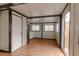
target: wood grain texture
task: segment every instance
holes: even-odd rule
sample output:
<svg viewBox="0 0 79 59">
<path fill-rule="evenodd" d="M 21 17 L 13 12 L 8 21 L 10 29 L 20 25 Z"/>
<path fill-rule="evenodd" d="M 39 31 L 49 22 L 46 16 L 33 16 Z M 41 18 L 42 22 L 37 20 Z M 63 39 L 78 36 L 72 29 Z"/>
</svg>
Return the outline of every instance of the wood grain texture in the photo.
<svg viewBox="0 0 79 59">
<path fill-rule="evenodd" d="M 64 56 L 64 55 L 61 49 L 58 47 L 57 42 L 55 39 L 32 39 L 29 44 L 22 47 L 18 49 L 14 52 L 10 53 L 4 52 L 0 52 L 0 56 Z"/>
</svg>

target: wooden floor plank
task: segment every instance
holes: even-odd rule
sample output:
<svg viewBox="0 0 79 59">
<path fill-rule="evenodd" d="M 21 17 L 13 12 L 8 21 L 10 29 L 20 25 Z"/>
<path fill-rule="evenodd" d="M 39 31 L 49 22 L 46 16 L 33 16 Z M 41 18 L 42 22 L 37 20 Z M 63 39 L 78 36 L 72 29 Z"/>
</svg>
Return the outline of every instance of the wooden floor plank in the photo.
<svg viewBox="0 0 79 59">
<path fill-rule="evenodd" d="M 52 40 L 48 39 L 32 39 L 29 44 L 22 47 L 18 49 L 14 52 L 10 53 L 4 52 L 0 52 L 0 56 L 64 56 L 64 55 L 60 48 L 59 48 L 55 39 L 50 39 Z"/>
</svg>

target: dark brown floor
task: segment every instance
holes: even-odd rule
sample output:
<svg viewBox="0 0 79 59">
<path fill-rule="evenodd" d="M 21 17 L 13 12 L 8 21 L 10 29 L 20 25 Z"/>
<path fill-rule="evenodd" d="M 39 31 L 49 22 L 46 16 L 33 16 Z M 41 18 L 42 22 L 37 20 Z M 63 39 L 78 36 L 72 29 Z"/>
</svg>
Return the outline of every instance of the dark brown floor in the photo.
<svg viewBox="0 0 79 59">
<path fill-rule="evenodd" d="M 29 44 L 22 47 L 14 52 L 11 53 L 1 52 L 0 53 L 1 56 L 64 56 L 63 53 L 60 48 L 59 48 L 55 39 L 51 40 L 47 39 L 32 39 Z"/>
</svg>

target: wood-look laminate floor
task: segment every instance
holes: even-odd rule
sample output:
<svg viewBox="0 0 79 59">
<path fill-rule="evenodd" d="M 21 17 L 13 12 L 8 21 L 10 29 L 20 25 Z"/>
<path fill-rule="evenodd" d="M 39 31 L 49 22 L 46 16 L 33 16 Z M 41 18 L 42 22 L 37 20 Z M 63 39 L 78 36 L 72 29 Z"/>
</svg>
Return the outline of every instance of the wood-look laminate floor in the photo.
<svg viewBox="0 0 79 59">
<path fill-rule="evenodd" d="M 60 48 L 59 48 L 55 39 L 51 40 L 53 39 L 49 40 L 50 39 L 32 39 L 29 44 L 22 47 L 18 49 L 14 52 L 10 53 L 4 52 L 0 52 L 0 56 L 64 56 L 64 55 Z"/>
</svg>

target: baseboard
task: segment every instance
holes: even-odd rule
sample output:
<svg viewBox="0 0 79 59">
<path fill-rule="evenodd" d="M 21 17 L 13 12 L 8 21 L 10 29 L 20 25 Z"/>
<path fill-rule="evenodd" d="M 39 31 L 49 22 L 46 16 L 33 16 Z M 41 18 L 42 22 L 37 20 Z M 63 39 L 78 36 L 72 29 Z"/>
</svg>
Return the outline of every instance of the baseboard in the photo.
<svg viewBox="0 0 79 59">
<path fill-rule="evenodd" d="M 0 50 L 1 52 L 5 52 L 10 53 L 10 51 Z"/>
<path fill-rule="evenodd" d="M 49 39 L 50 40 L 54 38 L 41 38 L 35 37 L 29 40 L 36 39 Z M 55 40 L 56 40 L 56 39 L 55 38 Z"/>
<path fill-rule="evenodd" d="M 62 49 L 60 50 L 63 52 L 64 56 L 66 56 L 64 50 Z"/>
</svg>

